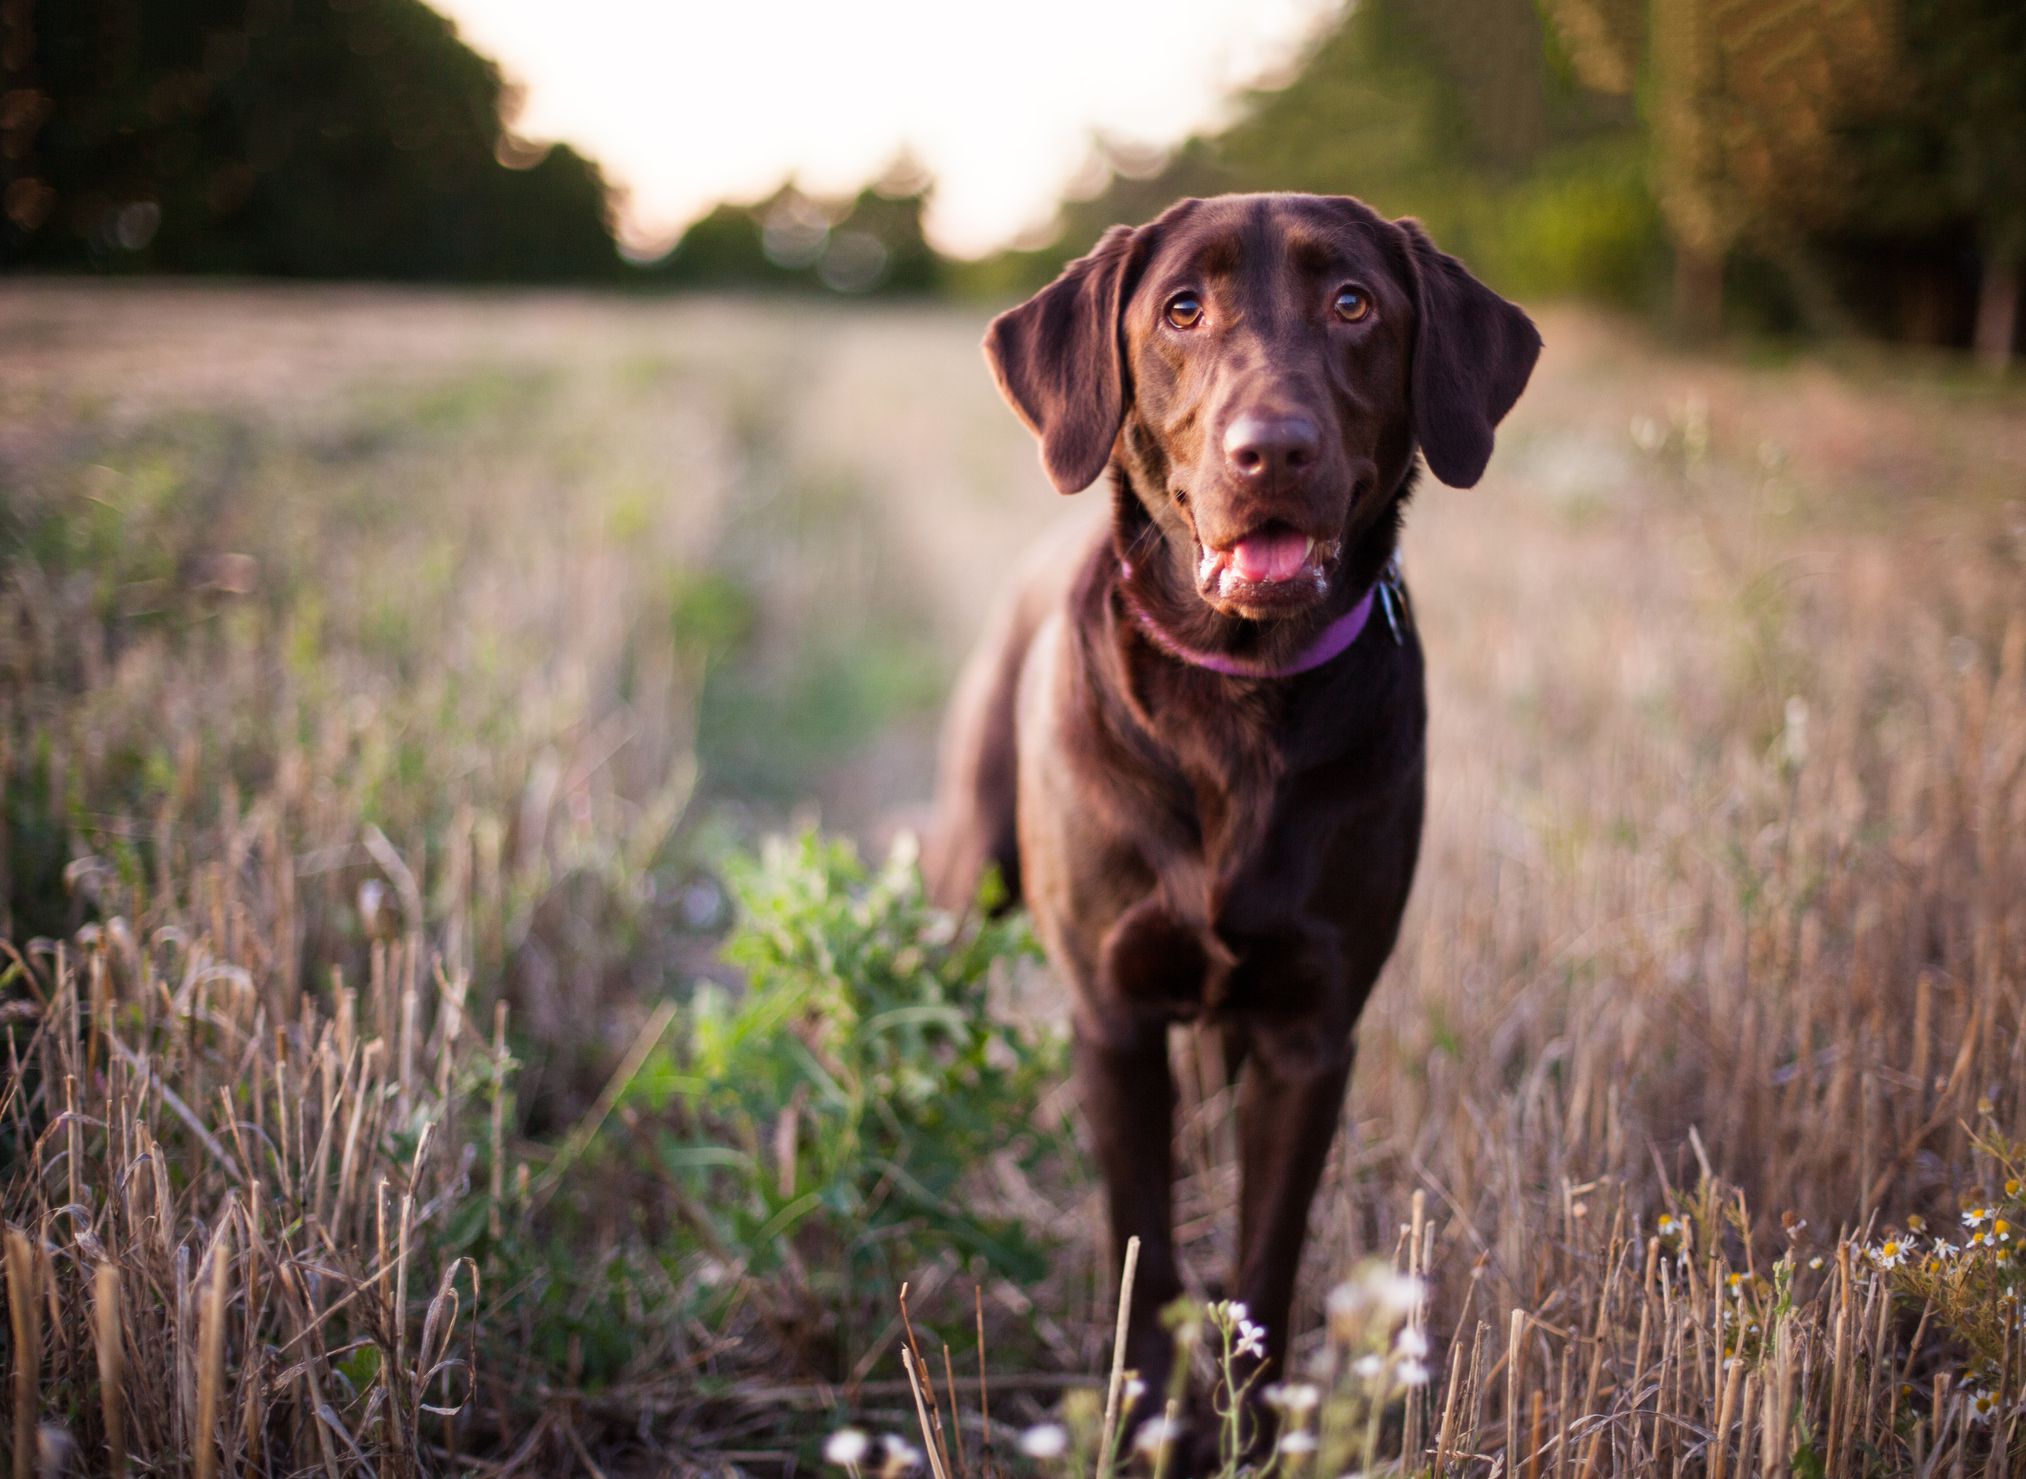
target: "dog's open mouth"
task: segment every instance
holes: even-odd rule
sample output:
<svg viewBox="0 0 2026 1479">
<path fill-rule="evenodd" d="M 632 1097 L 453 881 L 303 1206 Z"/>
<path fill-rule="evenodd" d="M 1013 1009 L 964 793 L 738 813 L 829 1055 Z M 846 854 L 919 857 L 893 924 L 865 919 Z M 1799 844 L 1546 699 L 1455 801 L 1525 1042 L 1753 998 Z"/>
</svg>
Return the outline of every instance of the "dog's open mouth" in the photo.
<svg viewBox="0 0 2026 1479">
<path fill-rule="evenodd" d="M 1250 609 L 1283 608 L 1305 605 L 1327 592 L 1330 570 L 1339 553 L 1338 542 L 1309 536 L 1283 522 L 1274 521 L 1221 548 L 1203 547 L 1197 573 L 1199 590 L 1206 600 Z"/>
</svg>

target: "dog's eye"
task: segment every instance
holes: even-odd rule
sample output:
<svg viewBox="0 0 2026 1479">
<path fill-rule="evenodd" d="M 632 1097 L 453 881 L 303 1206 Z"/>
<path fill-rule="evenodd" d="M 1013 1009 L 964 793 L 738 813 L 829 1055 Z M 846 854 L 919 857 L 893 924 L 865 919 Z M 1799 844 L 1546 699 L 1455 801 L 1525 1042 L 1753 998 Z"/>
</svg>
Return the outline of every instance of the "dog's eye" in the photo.
<svg viewBox="0 0 2026 1479">
<path fill-rule="evenodd" d="M 1367 317 L 1371 310 L 1371 301 L 1367 294 L 1355 287 L 1346 286 L 1339 289 L 1334 300 L 1334 308 L 1339 318 L 1347 322 L 1356 322 Z"/>
<path fill-rule="evenodd" d="M 1169 323 L 1179 329 L 1187 329 L 1195 326 L 1202 318 L 1203 306 L 1199 297 L 1194 292 L 1183 292 L 1170 300 L 1165 310 L 1165 315 Z"/>
</svg>

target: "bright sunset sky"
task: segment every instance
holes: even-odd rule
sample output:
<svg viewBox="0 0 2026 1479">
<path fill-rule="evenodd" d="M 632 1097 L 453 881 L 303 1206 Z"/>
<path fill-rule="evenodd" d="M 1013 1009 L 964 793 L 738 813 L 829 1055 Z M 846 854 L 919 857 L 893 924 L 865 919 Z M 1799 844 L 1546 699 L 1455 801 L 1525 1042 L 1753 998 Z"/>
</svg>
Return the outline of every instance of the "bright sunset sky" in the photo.
<svg viewBox="0 0 2026 1479">
<path fill-rule="evenodd" d="M 1140 143 L 1169 144 L 1219 117 L 1233 91 L 1294 57 L 1336 0 L 1034 0 L 981 5 L 961 0 L 707 0 L 433 0 L 467 39 L 528 91 L 517 131 L 534 138 L 566 140 L 598 160 L 627 194 L 625 233 L 636 245 L 665 240 L 719 199 L 757 198 L 792 172 L 816 192 L 852 192 L 907 144 L 939 181 L 928 224 L 940 248 L 981 254 L 1046 219 L 1063 184 L 1086 158 L 1092 130 Z"/>
</svg>

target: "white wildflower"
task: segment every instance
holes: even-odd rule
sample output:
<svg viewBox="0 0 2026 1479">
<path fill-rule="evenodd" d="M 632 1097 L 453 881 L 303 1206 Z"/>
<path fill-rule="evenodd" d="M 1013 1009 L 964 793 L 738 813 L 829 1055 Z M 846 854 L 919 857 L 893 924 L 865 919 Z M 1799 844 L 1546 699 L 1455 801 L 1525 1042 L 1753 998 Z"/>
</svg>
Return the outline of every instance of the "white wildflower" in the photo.
<svg viewBox="0 0 2026 1479">
<path fill-rule="evenodd" d="M 1240 1323 L 1239 1338 L 1233 1353 L 1241 1357 L 1249 1355 L 1263 1358 L 1266 1353 L 1265 1338 L 1266 1332 L 1263 1326 L 1248 1321 Z"/>
<path fill-rule="evenodd" d="M 1262 1398 L 1267 1404 L 1290 1415 L 1303 1415 L 1319 1405 L 1320 1395 L 1318 1387 L 1311 1383 L 1299 1382 L 1295 1383 L 1274 1383 L 1263 1389 Z"/>
<path fill-rule="evenodd" d="M 831 1433 L 824 1444 L 823 1455 L 826 1463 L 851 1468 L 859 1464 L 864 1457 L 870 1445 L 870 1441 L 864 1432 L 854 1428 L 845 1427 Z"/>
<path fill-rule="evenodd" d="M 1134 1436 L 1133 1446 L 1136 1451 L 1154 1455 L 1175 1441 L 1183 1433 L 1181 1424 L 1164 1416 L 1158 1416 L 1149 1419 L 1140 1425 Z"/>
<path fill-rule="evenodd" d="M 1047 1460 L 1059 1457 L 1066 1451 L 1068 1440 L 1066 1429 L 1061 1424 L 1045 1423 L 1027 1429 L 1019 1436 L 1018 1445 L 1022 1453 L 1031 1458 Z"/>
<path fill-rule="evenodd" d="M 1385 1277 L 1379 1287 L 1379 1302 L 1390 1312 L 1396 1315 L 1410 1314 L 1422 1304 L 1426 1297 L 1427 1287 L 1419 1277 L 1392 1273 Z"/>
<path fill-rule="evenodd" d="M 885 1456 L 884 1470 L 888 1473 L 910 1472 L 923 1466 L 924 1454 L 902 1435 L 889 1433 L 882 1439 Z"/>
<path fill-rule="evenodd" d="M 1332 1288 L 1325 1298 L 1325 1312 L 1329 1330 L 1333 1338 L 1340 1342 L 1351 1343 L 1357 1339 L 1369 1302 L 1369 1293 L 1357 1283 L 1345 1282 Z"/>
</svg>

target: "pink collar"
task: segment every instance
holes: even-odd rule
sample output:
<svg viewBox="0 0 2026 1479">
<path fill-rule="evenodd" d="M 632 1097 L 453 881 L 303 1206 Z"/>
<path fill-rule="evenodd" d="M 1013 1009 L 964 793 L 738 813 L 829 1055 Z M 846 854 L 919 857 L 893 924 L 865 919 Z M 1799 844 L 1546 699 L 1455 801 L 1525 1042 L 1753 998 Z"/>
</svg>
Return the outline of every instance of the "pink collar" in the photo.
<svg viewBox="0 0 2026 1479">
<path fill-rule="evenodd" d="M 1391 584 L 1397 573 L 1397 554 L 1381 576 L 1350 609 L 1330 623 L 1285 664 L 1273 665 L 1251 662 L 1220 653 L 1200 651 L 1179 641 L 1160 626 L 1130 590 L 1131 564 L 1121 560 L 1121 594 L 1142 632 L 1156 647 L 1174 659 L 1229 676 L 1257 679 L 1289 678 L 1316 668 L 1339 656 L 1352 645 L 1365 628 L 1377 597 L 1386 601 L 1388 618 L 1398 641 L 1398 623 L 1393 611 Z"/>
</svg>

